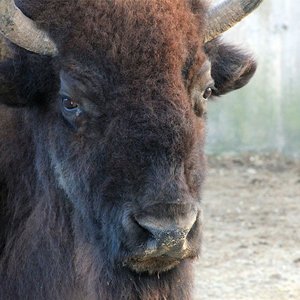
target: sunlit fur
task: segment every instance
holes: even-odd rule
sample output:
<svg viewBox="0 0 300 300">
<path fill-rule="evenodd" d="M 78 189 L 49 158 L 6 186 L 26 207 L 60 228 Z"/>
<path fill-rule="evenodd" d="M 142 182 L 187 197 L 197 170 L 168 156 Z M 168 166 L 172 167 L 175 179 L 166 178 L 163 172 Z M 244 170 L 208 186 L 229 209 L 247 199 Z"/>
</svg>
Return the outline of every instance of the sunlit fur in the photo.
<svg viewBox="0 0 300 300">
<path fill-rule="evenodd" d="M 216 40 L 205 47 L 202 43 L 206 7 L 194 1 L 174 0 L 79 0 L 75 1 L 47 0 L 16 1 L 17 5 L 43 29 L 48 31 L 60 50 L 57 58 L 41 57 L 12 46 L 13 58 L 0 64 L 0 122 L 0 299 L 99 299 L 103 300 L 130 299 L 156 300 L 163 299 L 175 299 L 182 300 L 191 298 L 193 281 L 192 270 L 193 260 L 184 260 L 170 271 L 159 273 L 136 273 L 121 263 L 129 253 L 123 243 L 130 243 L 130 237 L 125 237 L 121 224 L 124 216 L 133 211 L 141 211 L 152 204 L 157 207 L 178 198 L 180 202 L 191 201 L 197 208 L 200 204 L 201 188 L 205 173 L 204 145 L 205 133 L 205 117 L 196 117 L 190 97 L 191 83 L 204 62 L 209 58 L 212 62 L 212 74 L 216 79 L 216 96 L 245 85 L 255 71 L 255 63 L 252 58 Z M 74 86 L 83 85 L 88 91 L 90 99 L 94 104 L 93 109 L 75 131 L 62 116 L 59 103 L 60 75 L 61 69 L 73 77 Z M 192 244 L 196 252 L 200 253 L 201 225 L 200 219 Z M 163 218 L 163 209 L 155 212 Z"/>
</svg>

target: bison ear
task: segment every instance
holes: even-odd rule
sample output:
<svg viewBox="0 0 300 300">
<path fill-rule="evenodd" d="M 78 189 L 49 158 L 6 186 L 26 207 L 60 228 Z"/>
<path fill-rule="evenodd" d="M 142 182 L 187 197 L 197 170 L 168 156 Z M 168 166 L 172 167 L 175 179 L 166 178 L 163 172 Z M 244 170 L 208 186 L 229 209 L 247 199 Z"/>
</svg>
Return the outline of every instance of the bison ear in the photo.
<svg viewBox="0 0 300 300">
<path fill-rule="evenodd" d="M 256 71 L 256 62 L 252 56 L 231 45 L 225 44 L 221 42 L 217 39 L 205 45 L 205 50 L 211 62 L 211 74 L 215 82 L 215 88 L 214 95 L 219 96 L 240 88 L 247 84 Z"/>
</svg>

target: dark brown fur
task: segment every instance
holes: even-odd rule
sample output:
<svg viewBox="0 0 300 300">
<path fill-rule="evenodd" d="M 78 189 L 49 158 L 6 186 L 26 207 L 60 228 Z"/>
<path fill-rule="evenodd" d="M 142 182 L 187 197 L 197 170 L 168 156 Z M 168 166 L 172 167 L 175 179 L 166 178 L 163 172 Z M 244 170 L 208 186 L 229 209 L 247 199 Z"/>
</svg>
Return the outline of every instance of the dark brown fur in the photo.
<svg viewBox="0 0 300 300">
<path fill-rule="evenodd" d="M 205 27 L 205 5 L 179 0 L 81 0 L 75 1 L 33 0 L 29 1 L 16 1 L 17 5 L 43 29 L 48 31 L 59 48 L 58 58 L 43 57 L 12 46 L 13 59 L 0 63 L 0 127 L 0 299 L 141 299 L 145 300 L 176 299 L 190 299 L 192 291 L 192 260 L 186 259 L 170 271 L 159 273 L 138 273 L 121 264 L 125 256 L 136 250 L 124 246 L 131 237 L 125 238 L 121 223 L 125 215 L 132 212 L 141 213 L 155 207 L 152 212 L 163 219 L 168 214 L 178 215 L 167 204 L 177 199 L 183 204 L 189 201 L 199 209 L 201 186 L 205 173 L 204 145 L 205 133 L 205 118 L 195 115 L 190 92 L 197 84 L 197 74 L 208 57 L 212 63 L 212 73 L 216 81 L 215 96 L 243 86 L 254 73 L 255 63 L 250 57 L 218 41 L 203 46 L 202 33 Z M 79 89 L 82 85 L 93 108 L 76 123 L 76 130 L 62 117 L 59 102 L 59 90 L 62 84 L 59 77 L 61 70 L 71 76 L 78 102 L 85 97 Z M 197 255 L 200 250 L 201 222 L 199 218 L 191 244 Z"/>
</svg>

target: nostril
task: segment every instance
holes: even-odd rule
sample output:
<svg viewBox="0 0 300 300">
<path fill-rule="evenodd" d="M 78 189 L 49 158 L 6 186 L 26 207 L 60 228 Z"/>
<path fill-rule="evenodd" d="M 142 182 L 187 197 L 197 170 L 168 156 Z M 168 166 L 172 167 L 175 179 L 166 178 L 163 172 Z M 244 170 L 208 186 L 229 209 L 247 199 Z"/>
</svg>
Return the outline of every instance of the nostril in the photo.
<svg viewBox="0 0 300 300">
<path fill-rule="evenodd" d="M 155 239 L 154 235 L 146 228 L 141 224 L 140 224 L 132 215 L 131 220 L 135 226 L 139 237 L 140 239 L 145 241 L 146 240 Z"/>
<path fill-rule="evenodd" d="M 186 239 L 188 240 L 186 241 L 189 241 L 196 237 L 197 236 L 199 229 L 200 221 L 199 214 L 198 214 L 196 219 L 190 230 L 187 235 Z"/>
<path fill-rule="evenodd" d="M 196 211 L 195 213 L 186 214 L 180 218 L 162 217 L 158 218 L 151 215 L 137 215 L 131 214 L 123 219 L 123 228 L 126 235 L 124 242 L 129 248 L 141 251 L 147 251 L 147 255 L 150 255 L 150 251 L 154 255 L 162 255 L 165 253 L 174 253 L 182 255 L 185 250 L 191 246 L 193 240 L 199 236 L 199 216 Z"/>
<path fill-rule="evenodd" d="M 181 249 L 185 242 L 190 231 L 188 226 L 180 226 L 172 220 L 166 219 L 142 218 L 140 219 L 134 219 L 135 224 L 143 234 L 143 236 L 149 248 L 151 244 L 151 248 L 155 247 L 161 249 L 173 249 L 171 248 Z M 193 223 L 191 221 L 191 226 Z"/>
</svg>

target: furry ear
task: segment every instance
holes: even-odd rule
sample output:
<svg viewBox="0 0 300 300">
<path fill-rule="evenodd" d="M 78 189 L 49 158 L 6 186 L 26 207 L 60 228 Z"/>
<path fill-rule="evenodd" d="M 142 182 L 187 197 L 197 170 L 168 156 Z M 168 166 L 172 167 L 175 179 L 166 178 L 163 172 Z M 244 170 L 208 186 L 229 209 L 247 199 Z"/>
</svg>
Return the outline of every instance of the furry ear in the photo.
<svg viewBox="0 0 300 300">
<path fill-rule="evenodd" d="M 21 106 L 32 105 L 42 101 L 46 100 L 54 89 L 55 79 L 54 71 L 51 67 L 52 63 L 51 58 L 30 53 L 28 51 L 21 49 L 16 49 L 13 58 L 0 62 L 0 103 L 12 106 Z"/>
<path fill-rule="evenodd" d="M 256 71 L 256 62 L 252 56 L 231 45 L 225 44 L 221 42 L 217 39 L 205 45 L 205 50 L 210 60 L 212 65 L 211 70 L 211 74 L 215 82 L 216 90 L 212 93 L 216 96 L 219 96 L 240 88 L 247 84 Z"/>
</svg>

